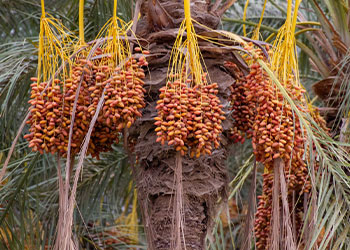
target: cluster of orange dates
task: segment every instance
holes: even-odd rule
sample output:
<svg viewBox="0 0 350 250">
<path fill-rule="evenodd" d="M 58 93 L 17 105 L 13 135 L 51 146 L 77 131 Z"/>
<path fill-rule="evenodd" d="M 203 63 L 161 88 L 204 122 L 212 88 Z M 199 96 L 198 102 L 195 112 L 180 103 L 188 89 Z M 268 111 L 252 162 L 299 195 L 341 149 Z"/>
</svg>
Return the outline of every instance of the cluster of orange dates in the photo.
<svg viewBox="0 0 350 250">
<path fill-rule="evenodd" d="M 45 151 L 57 152 L 59 147 L 61 146 L 60 139 L 55 137 L 55 135 L 63 134 L 59 137 L 65 136 L 64 132 L 62 132 L 57 128 L 63 123 L 63 119 L 61 118 L 62 108 L 60 105 L 63 96 L 60 90 L 60 81 L 58 80 L 53 81 L 53 85 L 48 88 L 50 92 L 50 96 L 40 94 L 47 87 L 45 83 L 36 84 L 36 78 L 31 78 L 35 82 L 31 84 L 31 98 L 29 102 L 31 104 L 30 117 L 28 122 L 31 126 L 29 130 L 31 132 L 23 137 L 29 140 L 29 145 L 34 151 L 38 151 L 42 153 Z"/>
<path fill-rule="evenodd" d="M 142 66 L 148 65 L 143 56 L 138 60 L 131 58 L 127 59 L 122 65 L 116 68 L 109 65 L 104 65 L 102 48 L 95 51 L 93 60 L 88 60 L 83 52 L 76 57 L 68 76 L 64 79 L 38 83 L 36 78 L 32 78 L 32 83 L 30 116 L 27 122 L 30 126 L 29 132 L 25 137 L 33 151 L 53 153 L 59 153 L 63 158 L 67 155 L 70 130 L 73 112 L 75 109 L 75 117 L 72 130 L 71 147 L 71 154 L 73 155 L 79 152 L 90 125 L 92 118 L 96 111 L 100 99 L 104 93 L 105 102 L 94 126 L 87 152 L 98 159 L 100 152 L 110 151 L 113 143 L 118 143 L 121 130 L 125 127 L 129 127 L 135 122 L 136 118 L 141 116 L 140 110 L 145 106 L 144 97 L 143 80 L 145 76 Z"/>
<path fill-rule="evenodd" d="M 203 75 L 202 80 L 203 84 L 197 85 L 190 87 L 191 81 L 182 82 L 181 80 L 169 81 L 166 86 L 160 89 L 160 95 L 157 104 L 158 115 L 155 119 L 156 131 L 158 136 L 157 141 L 163 144 L 167 141 L 169 145 L 173 145 L 183 156 L 190 148 L 190 157 L 203 155 L 212 153 L 213 147 L 218 148 L 220 144 L 220 135 L 223 129 L 221 123 L 225 118 L 219 98 L 217 97 L 218 87 L 217 83 L 207 84 Z"/>
<path fill-rule="evenodd" d="M 131 58 L 125 63 L 124 67 L 115 69 L 108 79 L 102 82 L 102 88 L 99 84 L 93 90 L 98 97 L 103 92 L 103 88 L 106 87 L 104 99 L 105 99 L 105 104 L 97 119 L 93 136 L 89 146 L 88 153 L 89 151 L 95 157 L 96 153 L 95 147 L 99 149 L 97 152 L 103 152 L 110 151 L 113 143 L 118 143 L 119 141 L 120 132 L 125 128 L 130 128 L 137 118 L 142 116 L 140 110 L 145 107 L 144 98 L 145 89 L 143 88 L 145 75 L 142 67 L 148 65 L 143 56 L 138 60 Z M 95 97 L 96 101 L 100 99 Z M 95 112 L 93 108 L 91 112 Z"/>
<path fill-rule="evenodd" d="M 265 60 L 268 64 L 260 49 L 255 49 L 253 45 L 249 44 L 247 49 L 257 56 L 246 58 L 251 62 L 249 74 L 245 75 L 236 69 L 236 81 L 231 87 L 231 102 L 233 111 L 232 116 L 234 123 L 232 138 L 237 142 L 244 142 L 244 137 L 252 139 L 252 143 L 256 160 L 264 165 L 265 171 L 263 178 L 263 193 L 259 198 L 259 203 L 256 215 L 255 228 L 255 235 L 257 239 L 257 249 L 269 249 L 271 230 L 272 202 L 272 190 L 274 178 L 273 168 L 275 160 L 281 159 L 283 163 L 285 177 L 288 190 L 288 199 L 290 207 L 290 211 L 293 211 L 297 237 L 300 236 L 300 231 L 302 226 L 303 206 L 303 200 L 300 196 L 310 191 L 311 187 L 307 166 L 304 160 L 305 156 L 305 143 L 303 136 L 306 132 L 302 129 L 297 115 L 293 112 L 291 107 L 277 87 L 272 83 L 268 75 L 258 63 L 254 59 L 259 58 Z M 291 79 L 283 84 L 287 91 L 294 101 L 300 103 L 300 107 L 306 106 L 303 96 L 304 90 L 292 83 Z M 232 63 L 226 63 L 226 66 L 233 68 L 237 67 Z M 319 115 L 318 117 L 319 122 L 323 120 Z M 293 205 L 293 200 L 296 201 Z"/>
<path fill-rule="evenodd" d="M 230 137 L 235 143 L 239 142 L 243 144 L 246 138 L 251 138 L 252 134 L 252 129 L 254 121 L 255 113 L 255 103 L 250 100 L 247 100 L 246 92 L 248 88 L 247 83 L 247 79 L 244 74 L 237 65 L 231 62 L 225 62 L 225 67 L 230 69 L 230 71 L 233 71 L 235 76 L 236 80 L 230 87 L 230 91 L 231 93 L 230 97 L 231 105 L 231 117 L 233 121 L 233 126 L 230 132 Z"/>
<path fill-rule="evenodd" d="M 297 114 L 293 114 L 290 104 L 285 101 L 280 91 L 271 82 L 265 71 L 257 64 L 251 64 L 251 73 L 247 76 L 249 88 L 247 95 L 247 99 L 255 99 L 257 105 L 255 121 L 253 125 L 253 130 L 252 143 L 257 162 L 262 162 L 267 172 L 264 177 L 264 185 L 263 194 L 260 198 L 256 219 L 255 229 L 257 240 L 257 249 L 264 249 L 268 246 L 269 240 L 267 232 L 271 230 L 270 224 L 272 209 L 272 192 L 273 172 L 274 160 L 281 159 L 284 163 L 284 174 L 287 184 L 289 201 L 295 200 L 299 200 L 299 196 L 310 191 L 311 187 L 307 166 L 303 159 L 305 147 L 303 136 L 306 131 L 302 130 Z M 304 90 L 287 81 L 285 87 L 295 101 L 303 102 L 303 97 L 302 95 Z M 290 207 L 291 211 L 296 211 L 301 204 L 296 204 Z M 296 214 L 295 220 L 300 222 L 302 221 L 301 214 Z M 301 229 L 301 224 L 296 224 L 297 228 Z"/>
</svg>

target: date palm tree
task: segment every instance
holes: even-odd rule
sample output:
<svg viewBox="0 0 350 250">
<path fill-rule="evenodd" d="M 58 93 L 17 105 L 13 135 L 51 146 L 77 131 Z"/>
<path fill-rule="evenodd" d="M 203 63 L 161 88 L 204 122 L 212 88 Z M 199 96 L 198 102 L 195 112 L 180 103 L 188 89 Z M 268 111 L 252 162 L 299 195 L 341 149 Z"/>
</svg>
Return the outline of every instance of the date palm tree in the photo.
<svg viewBox="0 0 350 250">
<path fill-rule="evenodd" d="M 170 147 L 157 144 L 154 119 L 157 115 L 156 104 L 159 97 L 159 89 L 165 85 L 172 48 L 184 15 L 183 0 L 140 0 L 136 1 L 118 0 L 118 15 L 125 20 L 134 19 L 137 37 L 140 44 L 151 52 L 147 57 L 148 65 L 144 87 L 147 91 L 142 117 L 128 130 L 124 132 L 124 145 L 114 145 L 112 152 L 102 154 L 100 161 L 86 157 L 78 188 L 73 227 L 73 241 L 83 249 L 171 249 L 176 236 L 176 220 L 178 187 L 175 177 L 180 175 L 177 171 L 176 151 Z M 210 155 L 197 158 L 183 157 L 181 175 L 182 228 L 179 239 L 183 249 L 233 249 L 237 246 L 248 250 L 244 242 L 255 243 L 251 233 L 256 203 L 255 194 L 260 194 L 263 169 L 254 164 L 251 142 L 233 146 L 228 134 L 232 124 L 228 118 L 224 123 L 220 147 Z M 58 211 L 57 167 L 61 162 L 53 155 L 39 155 L 28 150 L 26 141 L 21 138 L 25 131 L 19 137 L 4 180 L 0 185 L 0 249 L 37 249 L 52 248 L 55 242 Z M 1 46 L 0 44 L 0 161 L 2 169 L 4 161 L 28 108 L 30 77 L 35 75 L 36 68 L 40 11 L 40 0 L 19 1 L 5 0 L 0 3 Z M 350 233 L 346 221 L 350 218 L 348 197 L 350 182 L 347 172 L 346 156 L 338 154 L 337 142 L 314 131 L 307 138 L 320 156 L 320 167 L 315 179 L 311 206 L 305 202 L 305 221 L 311 226 L 304 229 L 311 247 L 317 245 L 323 250 L 332 245 L 336 249 L 349 246 Z M 195 24 L 196 32 L 207 36 L 214 35 L 207 28 L 233 30 L 238 33 L 244 30 L 242 25 L 256 27 L 264 1 L 251 1 L 256 8 L 250 8 L 246 21 L 242 17 L 245 1 L 225 0 L 227 1 L 191 0 L 191 10 L 192 18 L 208 28 Z M 222 48 L 204 40 L 198 42 L 212 82 L 218 83 L 220 100 L 228 117 L 230 113 L 229 106 L 229 88 L 235 81 L 235 73 L 224 67 L 224 61 L 235 62 L 245 73 L 248 69 L 240 55 L 230 48 Z M 93 40 L 112 13 L 113 1 L 85 0 L 85 40 Z M 77 1 L 48 1 L 46 4 L 48 11 L 61 20 L 71 30 L 76 31 L 78 20 Z M 267 15 L 261 27 L 262 37 L 272 39 L 285 19 L 284 5 L 269 0 L 266 11 Z M 314 59 L 318 56 L 312 53 L 304 45 L 306 32 L 317 28 L 309 28 L 310 23 L 301 23 L 298 32 L 301 37 L 297 42 L 307 59 Z M 306 15 L 311 0 L 303 3 L 302 13 L 315 22 L 313 14 Z M 144 227 L 139 226 L 135 209 L 136 197 Z M 238 205 L 231 206 L 235 213 L 227 208 L 227 200 Z M 225 211 L 226 219 L 217 218 L 219 211 Z"/>
</svg>

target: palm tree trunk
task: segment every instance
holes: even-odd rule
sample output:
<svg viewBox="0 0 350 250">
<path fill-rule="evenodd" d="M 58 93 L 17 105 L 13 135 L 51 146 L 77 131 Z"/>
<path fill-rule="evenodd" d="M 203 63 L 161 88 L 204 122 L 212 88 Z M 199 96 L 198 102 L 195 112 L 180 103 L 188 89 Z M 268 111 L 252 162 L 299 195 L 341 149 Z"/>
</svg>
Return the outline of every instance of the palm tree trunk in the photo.
<svg viewBox="0 0 350 250">
<path fill-rule="evenodd" d="M 144 138 L 141 137 L 136 143 L 135 152 L 138 157 L 139 164 L 135 166 L 136 178 L 136 183 L 138 190 L 139 203 L 142 211 L 144 224 L 148 240 L 149 249 L 171 249 L 173 217 L 174 200 L 176 196 L 175 173 L 176 152 L 168 147 L 163 147 L 155 142 L 156 135 L 151 129 Z M 205 249 L 204 242 L 207 233 L 210 233 L 219 204 L 217 199 L 226 197 L 227 176 L 225 167 L 226 151 L 222 149 L 215 152 L 212 157 L 202 157 L 198 159 L 190 159 L 186 157 L 182 159 L 182 199 L 184 215 L 184 232 L 181 232 L 182 242 L 185 241 L 187 249 Z M 144 122 L 142 126 L 146 125 Z"/>
<path fill-rule="evenodd" d="M 167 69 L 167 64 L 156 68 L 151 67 L 149 76 L 145 83 L 146 88 L 149 94 L 147 100 L 149 104 L 145 109 L 142 117 L 129 132 L 128 146 L 133 152 L 135 165 L 133 169 L 138 193 L 139 204 L 142 212 L 143 221 L 150 249 L 171 249 L 172 236 L 172 226 L 174 222 L 174 201 L 177 189 L 175 180 L 176 152 L 173 148 L 156 142 L 156 133 L 153 119 L 157 113 L 155 108 L 158 95 L 158 89 L 165 84 Z M 182 157 L 182 196 L 184 224 L 184 232 L 181 232 L 181 241 L 186 243 L 186 249 L 205 249 L 204 245 L 205 237 L 211 233 L 215 217 L 222 203 L 218 203 L 219 199 L 226 201 L 227 181 L 226 161 L 229 141 L 224 132 L 221 147 L 213 152 L 212 156 L 193 159 L 188 156 Z M 208 60 L 207 66 L 213 81 L 220 83 L 219 87 L 222 104 L 227 104 L 228 87 L 232 81 L 232 77 L 222 71 L 215 64 L 216 60 Z M 228 122 L 224 125 L 224 129 L 229 130 Z"/>
<path fill-rule="evenodd" d="M 179 249 L 172 244 L 178 236 L 173 234 L 173 225 L 180 225 L 174 221 L 174 216 L 179 208 L 175 203 L 177 185 L 181 185 L 182 218 L 183 230 L 180 231 L 181 245 L 180 249 L 192 249 L 205 249 L 205 239 L 212 229 L 214 220 L 221 203 L 217 200 L 226 201 L 227 181 L 226 160 L 229 139 L 225 136 L 230 125 L 229 121 L 223 124 L 222 146 L 209 157 L 201 157 L 197 159 L 193 159 L 188 156 L 182 158 L 181 183 L 175 181 L 176 171 L 176 151 L 171 147 L 157 143 L 154 122 L 157 112 L 155 108 L 159 93 L 158 89 L 165 85 L 171 48 L 175 40 L 177 33 L 176 27 L 181 23 L 183 16 L 183 0 L 171 1 L 160 0 L 144 2 L 141 10 L 142 18 L 139 22 L 137 32 L 138 36 L 147 40 L 151 55 L 148 59 L 149 63 L 149 72 L 145 82 L 145 87 L 148 93 L 146 99 L 147 106 L 143 111 L 143 117 L 130 129 L 128 139 L 128 147 L 133 152 L 134 162 L 134 177 L 138 192 L 139 204 L 142 212 L 144 225 L 148 241 L 149 249 Z M 223 64 L 223 55 L 210 56 L 203 54 L 212 82 L 218 82 L 220 100 L 224 106 L 228 106 L 229 87 L 234 79 L 219 66 Z M 212 28 L 216 28 L 220 17 L 209 12 L 210 7 L 207 1 L 199 0 L 192 0 L 191 4 L 193 18 Z"/>
</svg>

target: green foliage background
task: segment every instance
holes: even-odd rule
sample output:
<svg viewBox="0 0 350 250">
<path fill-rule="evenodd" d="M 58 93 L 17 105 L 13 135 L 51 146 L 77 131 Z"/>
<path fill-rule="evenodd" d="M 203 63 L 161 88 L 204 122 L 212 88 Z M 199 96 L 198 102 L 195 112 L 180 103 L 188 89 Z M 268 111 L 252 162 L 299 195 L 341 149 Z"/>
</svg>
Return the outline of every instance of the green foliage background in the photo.
<svg viewBox="0 0 350 250">
<path fill-rule="evenodd" d="M 21 138 L 11 160 L 4 185 L 0 190 L 0 249 L 44 249 L 45 245 L 52 245 L 55 235 L 55 227 L 58 215 L 57 159 L 50 155 L 41 156 L 28 150 L 26 141 Z M 1 0 L 0 5 L 0 165 L 4 162 L 10 146 L 25 115 L 28 107 L 30 77 L 36 74 L 37 52 L 40 15 L 40 0 Z M 83 247 L 94 249 L 105 249 L 104 240 L 108 237 L 118 243 L 108 246 L 114 249 L 129 249 L 133 246 L 146 250 L 146 244 L 141 223 L 139 227 L 140 241 L 135 245 L 130 245 L 117 235 L 104 235 L 100 233 L 123 226 L 115 222 L 125 210 L 130 212 L 131 206 L 125 207 L 126 200 L 132 198 L 133 194 L 128 188 L 131 178 L 131 174 L 127 159 L 121 145 L 116 145 L 113 152 L 103 154 L 101 161 L 86 160 L 77 195 L 77 207 L 74 220 L 74 228 L 77 238 Z M 232 182 L 230 196 L 237 204 L 238 214 L 233 218 L 229 218 L 230 228 L 225 227 L 218 217 L 214 240 L 208 238 L 208 248 L 213 249 L 235 249 L 239 244 L 239 236 L 245 215 L 253 165 L 252 160 L 248 160 L 252 153 L 251 143 L 247 142 L 242 145 L 235 145 L 227 164 Z M 349 246 L 349 226 L 345 222 L 349 217 L 350 206 L 348 201 L 340 200 L 347 196 L 350 189 L 350 181 L 347 175 L 341 172 L 339 182 L 333 182 L 334 172 L 326 170 L 328 175 L 323 176 L 322 183 L 318 183 L 319 190 L 323 195 L 318 201 L 318 208 L 321 214 L 317 222 L 322 227 L 328 227 L 336 222 L 340 224 L 334 246 L 342 247 Z M 310 58 L 316 63 L 322 63 L 323 59 L 319 52 L 318 45 L 312 38 L 312 32 L 306 32 L 298 36 L 298 46 L 301 80 L 312 98 L 311 84 L 326 77 L 311 67 Z M 247 34 L 250 36 L 261 15 L 264 0 L 251 0 L 248 9 L 247 20 L 243 21 L 244 0 L 239 0 L 226 13 L 222 19 L 221 28 L 243 36 L 243 23 L 247 28 Z M 90 40 L 96 36 L 99 30 L 111 15 L 113 1 L 101 0 L 86 0 L 85 11 L 85 39 Z M 78 0 L 46 0 L 46 11 L 58 18 L 71 30 L 77 33 L 78 13 Z M 261 31 L 261 40 L 265 39 L 278 30 L 285 20 L 286 1 L 268 0 Z M 303 0 L 299 19 L 314 21 L 322 21 L 315 8 L 314 2 L 319 3 L 329 20 L 334 21 L 334 14 L 329 8 L 329 1 Z M 131 0 L 118 0 L 118 15 L 126 20 L 131 20 L 133 5 Z M 257 194 L 261 192 L 262 173 L 258 172 Z M 350 105 L 350 96 L 346 97 L 341 108 L 346 111 Z M 337 171 L 342 168 L 335 161 L 333 170 Z M 322 22 L 320 26 L 311 26 L 320 29 L 327 29 Z M 336 197 L 335 192 L 342 191 L 342 196 Z M 348 55 L 344 55 L 343 66 L 347 61 Z M 333 0 L 338 3 L 342 0 Z M 321 102 L 315 101 L 320 106 Z"/>
</svg>

